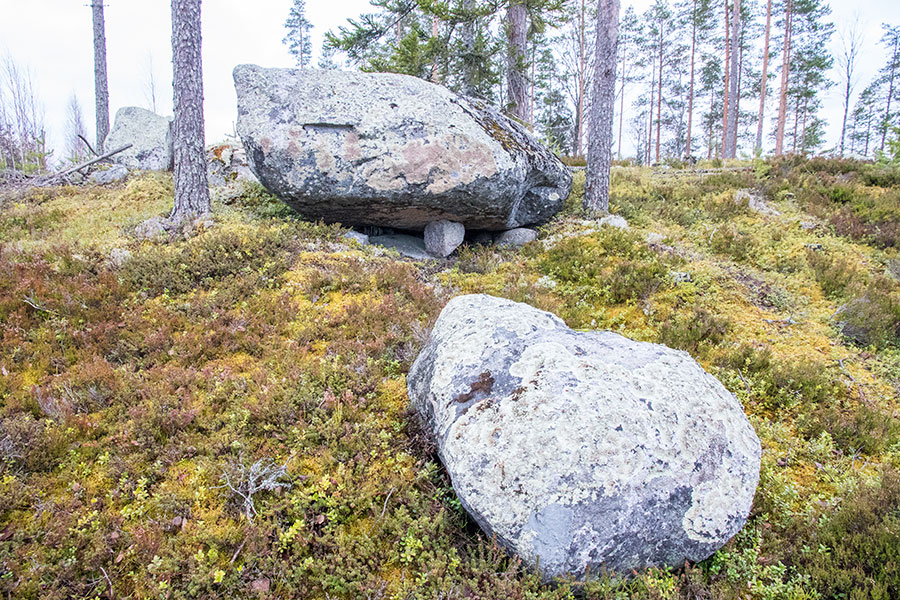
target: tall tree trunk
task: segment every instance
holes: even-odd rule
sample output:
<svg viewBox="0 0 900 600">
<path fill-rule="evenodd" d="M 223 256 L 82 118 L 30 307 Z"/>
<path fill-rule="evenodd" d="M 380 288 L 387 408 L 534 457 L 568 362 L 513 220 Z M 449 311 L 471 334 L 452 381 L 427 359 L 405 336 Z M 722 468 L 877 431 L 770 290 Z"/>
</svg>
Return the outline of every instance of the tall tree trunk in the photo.
<svg viewBox="0 0 900 600">
<path fill-rule="evenodd" d="M 581 0 L 581 4 L 579 16 L 579 60 L 578 83 L 578 100 L 576 110 L 576 155 L 580 157 L 583 153 L 584 110 L 584 103 L 586 88 L 586 0 Z"/>
<path fill-rule="evenodd" d="M 661 115 L 662 93 L 662 76 L 664 49 L 663 45 L 664 39 L 663 23 L 660 23 L 659 44 L 659 73 L 658 82 L 657 105 L 657 120 L 656 141 L 655 162 L 659 163 L 660 159 L 661 139 Z"/>
<path fill-rule="evenodd" d="M 739 111 L 740 56 L 741 45 L 740 41 L 741 29 L 741 0 L 734 0 L 732 10 L 731 54 L 730 58 L 731 66 L 729 97 L 730 106 L 727 118 L 728 128 L 725 158 L 736 158 L 737 142 L 737 135 Z"/>
<path fill-rule="evenodd" d="M 797 143 L 799 135 L 800 102 L 800 96 L 797 96 L 794 112 L 795 121 L 793 130 L 792 149 L 792 153 L 796 154 L 797 148 Z"/>
<path fill-rule="evenodd" d="M 851 91 L 851 81 L 850 76 L 848 76 L 846 82 L 844 93 L 844 105 L 840 144 L 840 156 L 844 158 L 845 150 L 845 143 L 848 117 Z"/>
<path fill-rule="evenodd" d="M 624 121 L 625 88 L 626 80 L 626 63 L 627 57 L 623 50 L 623 72 L 621 89 L 619 120 L 617 157 L 621 160 L 622 158 L 622 145 Z"/>
<path fill-rule="evenodd" d="M 786 125 L 787 105 L 787 93 L 790 80 L 790 69 L 792 26 L 792 12 L 793 4 L 792 0 L 787 0 L 785 18 L 785 26 L 781 84 L 777 130 L 776 133 L 775 156 L 781 156 L 783 152 L 784 138 Z"/>
<path fill-rule="evenodd" d="M 724 5 L 725 39 L 725 74 L 724 89 L 723 112 L 722 131 L 721 154 L 723 158 L 727 158 L 727 143 L 728 131 L 730 80 L 731 73 L 730 68 L 730 53 L 731 49 L 730 28 L 729 12 L 728 7 L 728 0 L 725 0 Z"/>
<path fill-rule="evenodd" d="M 598 18 L 595 51 L 595 74 L 593 82 L 587 167 L 585 191 L 583 206 L 587 211 L 609 211 L 609 192 L 616 79 L 619 14 L 619 0 L 598 0 Z"/>
<path fill-rule="evenodd" d="M 760 94 L 760 104 L 758 116 L 757 131 L 757 135 L 755 148 L 756 152 L 761 153 L 762 151 L 764 124 L 766 96 L 767 96 L 767 84 L 771 25 L 772 5 L 772 0 L 768 0 L 767 5 L 767 11 L 764 50 Z"/>
<path fill-rule="evenodd" d="M 802 116 L 802 124 L 800 142 L 800 148 L 801 154 L 806 155 L 806 141 L 808 106 L 808 98 L 804 99 L 804 104 Z"/>
<path fill-rule="evenodd" d="M 173 224 L 210 212 L 210 204 L 205 149 L 205 132 L 203 102 L 201 13 L 201 0 L 171 0 L 174 91 L 174 168 L 175 198 L 170 220 Z"/>
<path fill-rule="evenodd" d="M 94 52 L 95 93 L 96 111 L 96 152 L 103 152 L 105 140 L 109 132 L 110 124 L 106 50 L 105 25 L 103 0 L 94 0 L 91 5 L 92 9 Z"/>
<path fill-rule="evenodd" d="M 509 112 L 516 118 L 525 123 L 529 122 L 528 90 L 526 64 L 527 34 L 527 10 L 524 0 L 510 0 L 507 11 L 508 63 L 508 74 L 507 79 Z"/>
<path fill-rule="evenodd" d="M 652 158 L 653 130 L 655 103 L 656 81 L 656 66 L 654 62 L 652 67 L 651 88 L 651 94 L 649 114 L 648 133 L 647 148 L 645 153 L 646 157 L 646 164 L 650 164 Z"/>
<path fill-rule="evenodd" d="M 880 150 L 883 153 L 886 142 L 886 137 L 888 132 L 890 121 L 891 112 L 890 111 L 894 88 L 895 74 L 895 70 L 893 66 L 897 64 L 898 42 L 895 42 L 895 44 L 892 55 L 891 64 L 892 66 L 889 79 L 889 85 L 887 97 L 887 103 L 885 113 Z"/>
<path fill-rule="evenodd" d="M 471 13 L 474 9 L 474 0 L 464 0 L 463 7 L 466 14 L 461 30 L 461 37 L 465 55 L 463 63 L 463 90 L 464 94 L 475 97 L 477 91 L 477 87 L 475 69 L 475 56 L 476 21 Z"/>
<path fill-rule="evenodd" d="M 697 19 L 696 8 L 697 0 L 693 0 L 691 17 L 692 27 L 691 61 L 690 68 L 689 100 L 688 107 L 688 118 L 686 138 L 686 154 L 689 158 L 692 153 L 691 145 L 693 114 L 695 77 L 695 62 Z"/>
</svg>

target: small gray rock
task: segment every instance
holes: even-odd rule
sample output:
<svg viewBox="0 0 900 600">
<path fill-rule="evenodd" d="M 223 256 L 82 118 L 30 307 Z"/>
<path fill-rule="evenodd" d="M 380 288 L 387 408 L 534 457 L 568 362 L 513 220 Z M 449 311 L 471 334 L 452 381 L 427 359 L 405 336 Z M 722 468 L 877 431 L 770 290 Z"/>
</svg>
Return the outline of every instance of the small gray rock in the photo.
<svg viewBox="0 0 900 600">
<path fill-rule="evenodd" d="M 521 228 L 516 228 L 502 233 L 497 236 L 496 243 L 498 246 L 519 247 L 532 242 L 538 238 L 538 233 L 535 229 Z"/>
<path fill-rule="evenodd" d="M 735 202 L 739 204 L 746 204 L 750 210 L 767 216 L 780 216 L 781 214 L 778 210 L 768 205 L 762 195 L 755 190 L 747 189 L 741 189 L 736 192 L 735 197 Z"/>
<path fill-rule="evenodd" d="M 600 225 L 606 225 L 624 230 L 628 230 L 629 226 L 627 220 L 623 217 L 619 215 L 614 215 L 610 214 L 600 219 Z"/>
<path fill-rule="evenodd" d="M 125 166 L 120 165 L 116 165 L 106 170 L 92 172 L 88 180 L 95 185 L 105 185 L 121 181 L 128 177 L 129 171 Z"/>
<path fill-rule="evenodd" d="M 110 251 L 109 260 L 110 264 L 116 267 L 120 267 L 132 257 L 132 253 L 129 250 L 121 248 L 114 248 Z"/>
<path fill-rule="evenodd" d="M 426 250 L 424 242 L 422 238 L 404 234 L 387 235 L 370 237 L 369 240 L 371 244 L 396 251 L 404 256 L 418 260 L 434 260 L 434 257 Z"/>
<path fill-rule="evenodd" d="M 370 238 L 368 235 L 355 231 L 351 230 L 343 234 L 343 237 L 346 239 L 355 241 L 364 246 L 370 244 Z"/>
<path fill-rule="evenodd" d="M 805 231 L 809 231 L 814 230 L 818 227 L 818 224 L 814 222 L 808 221 L 804 222 L 800 222 L 800 228 Z"/>
<path fill-rule="evenodd" d="M 688 283 L 692 281 L 692 277 L 690 273 L 684 272 L 671 271 L 669 274 L 671 278 L 675 284 Z"/>
<path fill-rule="evenodd" d="M 607 570 L 620 574 L 650 567 L 678 567 L 707 558 L 734 536 L 746 521 L 759 480 L 761 449 L 759 440 L 736 398 L 686 353 L 655 344 L 636 342 L 611 332 L 576 332 L 556 316 L 523 304 L 483 295 L 455 297 L 446 305 L 408 376 L 408 394 L 431 434 L 461 504 L 488 535 L 532 566 L 539 564 L 545 579 L 567 574 L 578 577 Z"/>
<path fill-rule="evenodd" d="M 444 258 L 448 256 L 461 245 L 465 237 L 465 227 L 461 223 L 444 220 L 440 220 L 429 223 L 425 228 L 424 233 L 424 243 L 427 251 L 434 256 Z"/>
<path fill-rule="evenodd" d="M 149 170 L 167 170 L 171 168 L 174 154 L 173 145 L 172 120 L 138 107 L 124 107 L 117 112 L 114 125 L 103 145 L 106 150 L 113 150 L 131 143 L 131 148 L 112 157 L 111 160 L 130 169 Z"/>
<path fill-rule="evenodd" d="M 164 219 L 160 217 L 154 217 L 141 222 L 135 229 L 135 237 L 144 240 L 152 240 L 168 234 Z"/>
</svg>

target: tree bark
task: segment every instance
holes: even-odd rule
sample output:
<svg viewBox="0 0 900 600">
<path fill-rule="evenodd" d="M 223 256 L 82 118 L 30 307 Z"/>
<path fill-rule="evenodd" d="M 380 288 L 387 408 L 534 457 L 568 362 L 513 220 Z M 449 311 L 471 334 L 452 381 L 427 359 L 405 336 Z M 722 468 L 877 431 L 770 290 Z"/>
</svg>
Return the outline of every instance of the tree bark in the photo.
<svg viewBox="0 0 900 600">
<path fill-rule="evenodd" d="M 737 135 L 739 112 L 740 53 L 741 7 L 741 0 L 734 0 L 732 8 L 732 26 L 730 56 L 731 69 L 729 96 L 730 105 L 727 120 L 728 127 L 727 136 L 727 145 L 724 158 L 736 158 L 737 144 Z"/>
<path fill-rule="evenodd" d="M 608 211 L 615 95 L 617 66 L 617 54 L 619 15 L 620 5 L 619 0 L 598 0 L 598 18 L 595 51 L 595 74 L 593 82 L 585 192 L 583 206 L 587 211 Z"/>
<path fill-rule="evenodd" d="M 887 97 L 887 103 L 885 113 L 880 150 L 882 153 L 886 144 L 886 138 L 889 128 L 891 113 L 891 101 L 893 96 L 895 77 L 895 70 L 893 66 L 897 64 L 898 42 L 895 41 L 891 62 L 892 67 L 890 72 L 889 85 Z"/>
<path fill-rule="evenodd" d="M 655 62 L 652 67 L 651 88 L 651 96 L 649 110 L 649 118 L 648 129 L 647 146 L 645 154 L 647 164 L 651 163 L 653 140 L 653 129 L 655 104 L 656 82 L 656 67 Z"/>
<path fill-rule="evenodd" d="M 727 159 L 728 114 L 729 112 L 730 70 L 730 48 L 731 44 L 730 35 L 730 22 L 728 16 L 728 0 L 725 0 L 724 5 L 725 37 L 725 52 L 724 69 L 725 73 L 723 103 L 722 137 L 721 146 L 721 156 Z"/>
<path fill-rule="evenodd" d="M 208 186 L 205 150 L 205 131 L 203 105 L 201 9 L 201 0 L 172 0 L 172 36 L 174 83 L 174 165 L 175 199 L 170 220 L 173 224 L 211 212 Z"/>
<path fill-rule="evenodd" d="M 579 27 L 579 61 L 578 84 L 578 100 L 576 110 L 576 155 L 580 157 L 583 153 L 584 108 L 584 101 L 586 90 L 586 0 L 580 0 Z"/>
<path fill-rule="evenodd" d="M 475 56 L 476 21 L 471 13 L 474 9 L 474 0 L 464 0 L 463 7 L 465 14 L 465 20 L 462 25 L 461 32 L 462 45 L 464 50 L 465 55 L 463 63 L 463 85 L 465 94 L 474 97 L 477 93 L 476 77 L 474 68 Z"/>
<path fill-rule="evenodd" d="M 693 114 L 695 75 L 696 30 L 697 15 L 696 10 L 697 0 L 693 0 L 691 17 L 692 27 L 691 61 L 690 68 L 689 102 L 688 105 L 688 120 L 686 138 L 686 155 L 688 158 L 692 155 L 691 141 Z"/>
<path fill-rule="evenodd" d="M 757 152 L 761 153 L 762 149 L 765 111 L 765 107 L 767 92 L 767 83 L 771 26 L 772 0 L 768 0 L 767 5 L 767 11 L 764 50 L 761 82 L 760 103 L 758 118 L 756 144 L 755 148 Z"/>
<path fill-rule="evenodd" d="M 524 123 L 528 123 L 529 117 L 527 73 L 526 68 L 527 30 L 527 9 L 523 0 L 509 0 L 507 12 L 507 25 L 508 51 L 507 62 L 508 72 L 507 76 L 509 112 L 515 117 Z"/>
<path fill-rule="evenodd" d="M 617 157 L 621 160 L 622 158 L 622 144 L 624 121 L 624 112 L 626 80 L 626 64 L 627 58 L 625 50 L 623 50 L 623 68 L 622 83 L 620 93 L 620 107 L 619 120 Z"/>
<path fill-rule="evenodd" d="M 658 82 L 657 105 L 657 122 L 656 143 L 655 162 L 659 163 L 660 159 L 661 143 L 661 126 L 662 82 L 662 76 L 664 49 L 663 47 L 664 41 L 664 35 L 663 24 L 660 22 L 659 45 L 659 73 Z"/>
<path fill-rule="evenodd" d="M 105 25 L 103 0 L 94 0 L 91 6 L 92 10 L 94 54 L 96 132 L 96 144 L 97 151 L 102 153 L 105 141 L 110 129 L 109 102 L 106 50 Z"/>
<path fill-rule="evenodd" d="M 787 102 L 787 94 L 790 77 L 790 68 L 792 25 L 792 0 L 787 0 L 785 18 L 785 27 L 780 96 L 779 106 L 778 121 L 776 135 L 775 156 L 781 156 L 783 153 L 783 147 L 786 124 Z"/>
</svg>

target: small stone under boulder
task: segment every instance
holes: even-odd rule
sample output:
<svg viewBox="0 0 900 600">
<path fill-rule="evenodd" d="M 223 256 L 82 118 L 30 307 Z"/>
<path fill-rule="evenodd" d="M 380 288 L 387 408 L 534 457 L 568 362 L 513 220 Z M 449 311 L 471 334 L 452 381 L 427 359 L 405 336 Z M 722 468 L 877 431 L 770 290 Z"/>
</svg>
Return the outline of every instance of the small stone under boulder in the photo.
<svg viewBox="0 0 900 600">
<path fill-rule="evenodd" d="M 446 258 L 456 250 L 463 242 L 465 238 L 465 227 L 460 223 L 443 220 L 430 223 L 425 227 L 424 234 L 424 241 L 427 251 L 435 257 Z"/>
<path fill-rule="evenodd" d="M 172 119 L 158 115 L 150 111 L 137 107 L 123 107 L 116 114 L 114 125 L 104 143 L 104 149 L 108 151 L 130 144 L 131 148 L 113 156 L 111 160 L 130 169 L 147 170 L 169 170 L 172 166 L 174 153 L 173 144 Z"/>
<path fill-rule="evenodd" d="M 761 445 L 738 400 L 685 352 L 630 340 L 612 332 L 575 332 L 552 314 L 508 300 L 482 295 L 459 296 L 447 304 L 408 376 L 409 395 L 435 441 L 460 502 L 484 531 L 532 566 L 539 564 L 545 580 L 570 573 L 578 578 L 608 570 L 621 575 L 649 567 L 677 567 L 709 557 L 741 529 L 748 515 L 759 479 Z"/>
<path fill-rule="evenodd" d="M 458 95 L 443 87 L 407 75 L 297 69 L 269 69 L 242 64 L 233 70 L 238 100 L 237 130 L 246 150 L 251 169 L 265 187 L 305 217 L 350 225 L 367 225 L 421 231 L 431 222 L 445 220 L 464 224 L 466 229 L 498 231 L 546 222 L 563 208 L 573 180 L 567 167 L 523 127 L 484 102 Z"/>
</svg>

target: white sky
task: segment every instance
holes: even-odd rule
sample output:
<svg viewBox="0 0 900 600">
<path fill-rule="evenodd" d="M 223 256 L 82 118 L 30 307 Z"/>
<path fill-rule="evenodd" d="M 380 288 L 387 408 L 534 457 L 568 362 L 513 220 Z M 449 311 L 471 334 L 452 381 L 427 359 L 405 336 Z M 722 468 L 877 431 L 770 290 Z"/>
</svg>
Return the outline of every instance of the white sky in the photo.
<svg viewBox="0 0 900 600">
<path fill-rule="evenodd" d="M 45 106 L 51 145 L 57 149 L 55 158 L 62 156 L 66 106 L 73 91 L 80 98 L 91 139 L 93 135 L 93 68 L 90 0 L 0 0 L 0 53 L 10 53 L 17 62 L 30 68 L 39 98 Z M 204 77 L 208 142 L 215 142 L 232 131 L 237 107 L 231 72 L 236 63 L 254 63 L 266 66 L 293 66 L 293 61 L 282 43 L 283 25 L 292 0 L 206 0 L 203 5 Z M 150 106 L 146 91 L 152 58 L 160 113 L 171 114 L 170 0 L 107 0 L 106 22 L 111 119 L 120 106 Z M 832 1 L 833 16 L 839 30 L 859 13 L 866 40 L 860 67 L 860 90 L 874 75 L 879 65 L 884 63 L 884 52 L 877 46 L 882 21 L 900 25 L 900 0 Z M 308 17 L 314 25 L 314 50 L 317 61 L 322 34 L 369 10 L 369 0 L 307 0 Z M 838 85 L 828 93 L 823 114 L 829 122 L 829 144 L 835 144 L 839 136 L 841 103 Z M 631 0 L 640 13 L 652 0 Z M 837 34 L 831 45 L 837 46 Z"/>
</svg>

